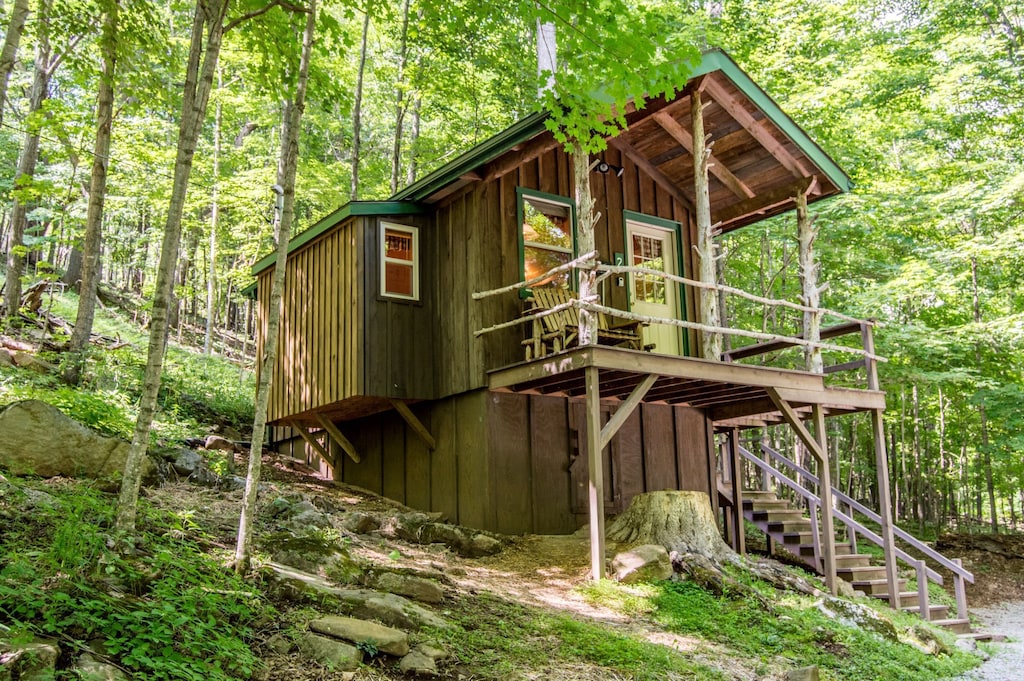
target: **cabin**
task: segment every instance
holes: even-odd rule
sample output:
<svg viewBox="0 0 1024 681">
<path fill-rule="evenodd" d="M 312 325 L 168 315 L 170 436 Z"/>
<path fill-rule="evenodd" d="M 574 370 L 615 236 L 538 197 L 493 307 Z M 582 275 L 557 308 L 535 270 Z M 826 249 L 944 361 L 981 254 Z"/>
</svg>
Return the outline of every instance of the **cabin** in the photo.
<svg viewBox="0 0 1024 681">
<path fill-rule="evenodd" d="M 590 524 L 594 576 L 604 575 L 604 518 L 622 512 L 637 494 L 661 489 L 705 492 L 729 541 L 742 552 L 745 521 L 759 526 L 776 546 L 821 572 L 834 590 L 836 577 L 931 619 L 946 619 L 924 592 L 905 592 L 897 561 L 916 571 L 922 584 L 943 579 L 937 570 L 901 552 L 891 520 L 882 415 L 886 399 L 878 384 L 871 323 L 840 316 L 840 323 L 792 337 L 761 337 L 756 331 L 720 328 L 701 311 L 714 282 L 699 281 L 700 204 L 718 235 L 850 190 L 845 172 L 724 52 L 706 52 L 682 91 L 627 110 L 628 129 L 590 164 L 589 183 L 597 213 L 593 252 L 581 253 L 571 158 L 546 128 L 543 112 L 528 117 L 383 201 L 351 201 L 290 240 L 281 323 L 267 417 L 277 449 L 318 463 L 328 475 L 461 524 L 502 533 L 566 534 Z M 879 467 L 880 509 L 840 495 L 830 484 L 823 419 L 858 412 L 871 412 Z M 777 368 L 759 360 L 780 347 L 838 348 L 831 339 L 852 335 L 852 360 L 811 372 Z M 750 452 L 738 434 L 772 424 L 788 424 L 809 453 L 812 464 L 770 449 Z M 258 346 L 262 355 L 275 257 L 257 262 Z M 709 334 L 735 333 L 753 343 L 709 357 Z M 921 544 L 955 578 L 959 603 L 970 572 Z M 856 542 L 873 541 L 885 549 L 884 566 L 868 566 Z M 861 375 L 862 388 L 833 387 L 828 380 L 839 371 Z M 584 299 L 575 290 L 579 270 L 592 272 L 596 288 Z M 705 138 L 711 141 L 706 174 L 693 161 Z M 694 136 L 693 100 L 699 97 L 704 135 Z M 575 328 L 582 316 L 596 318 L 588 340 Z M 964 625 L 966 601 L 951 621 Z"/>
</svg>

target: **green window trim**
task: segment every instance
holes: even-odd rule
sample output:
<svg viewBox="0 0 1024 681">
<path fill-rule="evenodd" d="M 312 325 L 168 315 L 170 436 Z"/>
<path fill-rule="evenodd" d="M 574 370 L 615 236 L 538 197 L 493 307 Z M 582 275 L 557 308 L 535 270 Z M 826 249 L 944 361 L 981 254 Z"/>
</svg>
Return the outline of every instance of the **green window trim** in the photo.
<svg viewBox="0 0 1024 681">
<path fill-rule="evenodd" d="M 517 224 L 516 228 L 519 262 L 519 271 L 522 282 L 532 277 L 526 274 L 526 254 L 527 248 L 564 254 L 569 256 L 568 261 L 578 256 L 577 231 L 577 220 L 575 203 L 571 198 L 521 187 L 516 187 L 517 205 Z M 570 230 L 571 248 L 538 242 L 526 241 L 523 228 L 526 218 L 526 206 L 528 202 L 536 209 L 538 204 L 546 204 L 559 207 L 567 210 L 570 223 Z M 530 289 L 520 289 L 520 297 L 525 298 L 530 296 Z M 576 285 L 575 279 L 570 277 L 568 282 L 570 289 L 575 289 Z"/>
</svg>

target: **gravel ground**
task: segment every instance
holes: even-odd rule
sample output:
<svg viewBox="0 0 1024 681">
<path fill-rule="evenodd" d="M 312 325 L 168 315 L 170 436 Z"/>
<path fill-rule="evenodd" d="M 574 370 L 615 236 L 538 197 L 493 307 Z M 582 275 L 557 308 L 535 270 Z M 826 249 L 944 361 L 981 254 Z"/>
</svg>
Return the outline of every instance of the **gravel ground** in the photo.
<svg viewBox="0 0 1024 681">
<path fill-rule="evenodd" d="M 959 681 L 1019 681 L 1024 678 L 1024 601 L 1012 601 L 989 607 L 973 609 L 972 613 L 978 616 L 983 624 L 983 630 L 996 634 L 1003 634 L 1009 638 L 1008 642 L 991 644 L 993 656 L 980 667 L 961 677 Z"/>
</svg>

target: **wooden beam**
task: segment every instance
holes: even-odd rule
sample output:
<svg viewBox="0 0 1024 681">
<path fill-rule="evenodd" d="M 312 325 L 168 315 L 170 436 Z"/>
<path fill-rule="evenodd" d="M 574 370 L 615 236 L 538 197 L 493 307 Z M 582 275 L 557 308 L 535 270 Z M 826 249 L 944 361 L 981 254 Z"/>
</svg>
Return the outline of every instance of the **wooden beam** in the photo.
<svg viewBox="0 0 1024 681">
<path fill-rule="evenodd" d="M 713 99 L 767 150 L 788 170 L 796 177 L 804 177 L 811 174 L 805 166 L 786 150 L 784 146 L 748 112 L 738 98 L 727 92 L 725 88 L 716 80 L 712 78 L 707 78 L 704 87 L 708 95 Z"/>
<path fill-rule="evenodd" d="M 617 149 L 628 158 L 639 168 L 645 172 L 661 187 L 690 211 L 694 211 L 693 202 L 667 175 L 655 166 L 634 147 L 620 137 L 608 139 L 609 144 Z"/>
<path fill-rule="evenodd" d="M 821 509 L 824 558 L 824 569 L 826 582 L 833 596 L 837 595 L 837 581 L 835 539 L 835 533 L 833 515 L 833 503 L 830 465 L 827 454 L 828 450 L 824 412 L 820 405 L 815 405 L 812 409 L 812 416 L 815 426 L 816 439 L 819 446 L 825 454 L 824 460 L 819 460 L 818 466 L 819 472 L 819 495 L 821 499 Z"/>
<path fill-rule="evenodd" d="M 335 424 L 323 415 L 318 413 L 316 416 L 318 422 L 339 447 L 356 463 L 361 463 L 361 458 L 353 444 L 345 437 Z"/>
<path fill-rule="evenodd" d="M 742 198 L 752 198 L 756 195 L 746 184 L 737 177 L 719 160 L 712 154 L 708 159 L 710 172 L 736 195 Z M 691 134 L 678 123 L 675 118 L 664 110 L 653 115 L 656 122 L 678 143 L 689 153 L 693 155 L 693 140 Z"/>
<path fill-rule="evenodd" d="M 603 465 L 601 441 L 599 379 L 599 368 L 588 366 L 585 370 L 586 378 L 586 396 L 585 400 L 587 444 L 589 471 L 589 505 L 591 572 L 593 581 L 597 581 L 605 577 L 605 534 Z"/>
<path fill-rule="evenodd" d="M 714 215 L 714 220 L 722 228 L 732 222 L 749 215 L 764 211 L 776 205 L 790 201 L 799 193 L 804 193 L 813 181 L 813 177 L 807 176 L 781 187 L 727 207 Z"/>
<path fill-rule="evenodd" d="M 817 440 L 804 425 L 799 415 L 777 389 L 769 387 L 766 391 L 785 421 L 795 432 L 798 437 L 813 455 L 819 464 L 823 463 L 827 465 L 827 453 L 820 446 Z"/>
<path fill-rule="evenodd" d="M 600 445 L 602 450 L 606 447 L 617 432 L 642 401 L 659 377 L 655 374 L 649 374 L 637 385 L 625 401 L 621 403 L 614 414 L 601 430 L 600 439 Z"/>
<path fill-rule="evenodd" d="M 400 400 L 392 399 L 390 401 L 394 408 L 405 421 L 427 446 L 431 452 L 436 449 L 436 441 L 429 431 L 410 409 L 406 403 Z"/>
<path fill-rule="evenodd" d="M 323 445 L 313 437 L 311 433 L 300 423 L 296 421 L 290 421 L 289 424 L 302 438 L 325 462 L 333 467 L 336 467 L 335 461 L 325 449 Z"/>
</svg>

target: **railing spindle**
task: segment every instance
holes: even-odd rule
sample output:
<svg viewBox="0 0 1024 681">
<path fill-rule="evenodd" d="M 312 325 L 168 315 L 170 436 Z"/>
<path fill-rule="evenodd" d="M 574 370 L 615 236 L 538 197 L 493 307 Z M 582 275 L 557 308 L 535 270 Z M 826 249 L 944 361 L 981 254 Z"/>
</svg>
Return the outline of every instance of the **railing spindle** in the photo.
<svg viewBox="0 0 1024 681">
<path fill-rule="evenodd" d="M 927 567 L 924 560 L 918 560 L 915 565 L 917 584 L 919 613 L 921 618 L 927 621 L 930 620 L 930 610 L 928 594 L 928 586 Z"/>
</svg>

